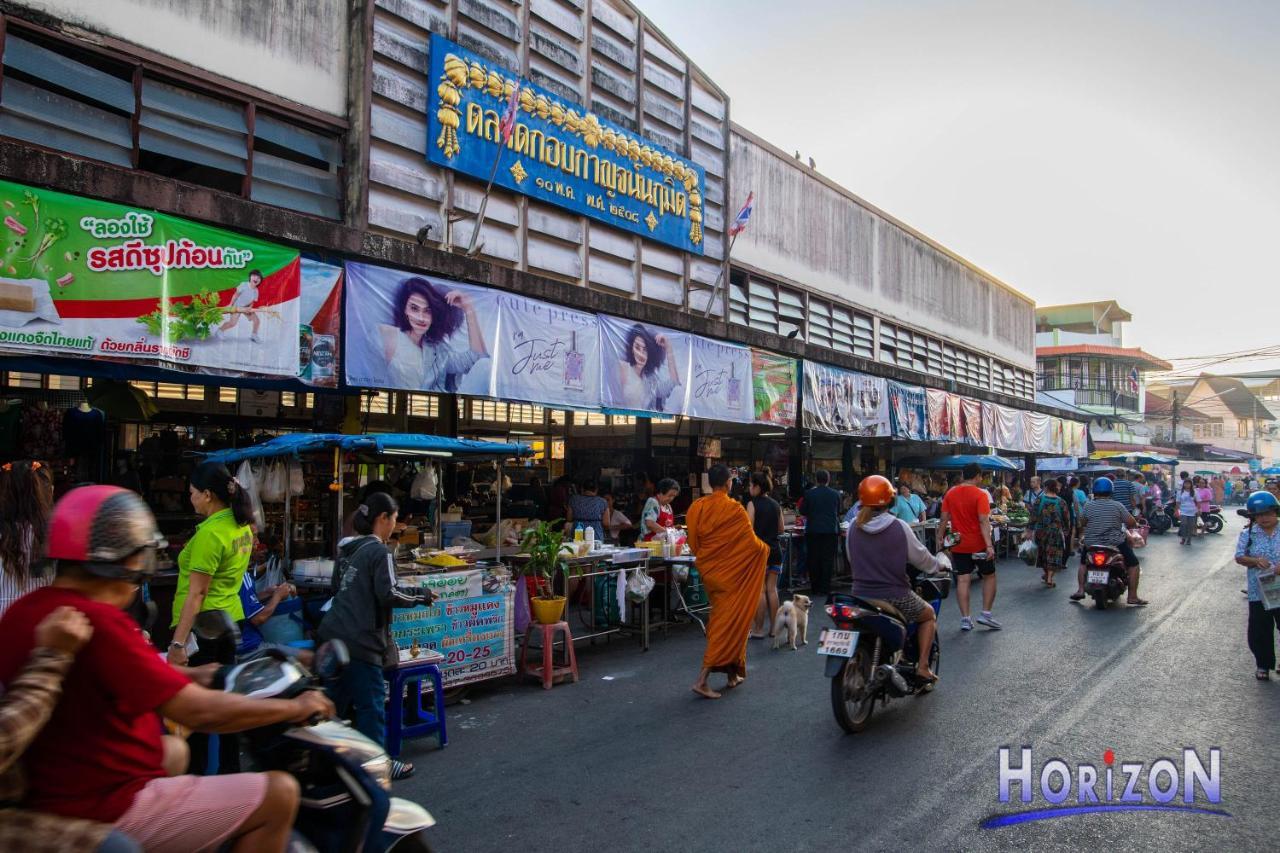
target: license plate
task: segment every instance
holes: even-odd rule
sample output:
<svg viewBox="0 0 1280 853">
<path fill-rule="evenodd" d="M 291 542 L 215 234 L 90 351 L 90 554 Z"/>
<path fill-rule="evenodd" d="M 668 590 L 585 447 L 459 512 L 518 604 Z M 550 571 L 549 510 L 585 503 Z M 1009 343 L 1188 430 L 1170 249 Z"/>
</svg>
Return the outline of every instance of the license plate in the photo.
<svg viewBox="0 0 1280 853">
<path fill-rule="evenodd" d="M 1089 570 L 1087 573 L 1087 583 L 1106 586 L 1109 582 L 1110 576 L 1110 572 L 1105 570 Z"/>
<path fill-rule="evenodd" d="M 817 651 L 819 655 L 837 656 L 847 658 L 852 657 L 860 633 L 856 631 L 833 629 L 824 629 L 819 638 Z"/>
</svg>

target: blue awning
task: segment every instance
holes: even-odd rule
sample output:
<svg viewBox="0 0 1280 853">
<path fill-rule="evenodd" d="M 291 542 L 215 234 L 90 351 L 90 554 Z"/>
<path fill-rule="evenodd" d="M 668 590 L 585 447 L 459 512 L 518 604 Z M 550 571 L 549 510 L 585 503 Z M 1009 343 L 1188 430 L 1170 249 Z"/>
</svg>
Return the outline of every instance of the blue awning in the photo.
<svg viewBox="0 0 1280 853">
<path fill-rule="evenodd" d="M 927 458 L 910 458 L 902 460 L 897 464 L 901 467 L 914 468 L 923 468 L 939 470 L 959 470 L 969 464 L 977 464 L 982 470 L 991 471 L 1019 471 L 1018 466 L 1008 459 L 994 455 L 952 455 Z"/>
<path fill-rule="evenodd" d="M 377 434 L 355 435 L 308 433 L 298 433 L 278 436 L 250 447 L 217 451 L 208 455 L 206 459 L 230 465 L 244 460 L 298 455 L 338 448 L 344 451 L 361 451 L 410 455 L 469 458 L 493 458 L 526 456 L 531 452 L 529 445 L 461 439 L 419 434 Z"/>
</svg>

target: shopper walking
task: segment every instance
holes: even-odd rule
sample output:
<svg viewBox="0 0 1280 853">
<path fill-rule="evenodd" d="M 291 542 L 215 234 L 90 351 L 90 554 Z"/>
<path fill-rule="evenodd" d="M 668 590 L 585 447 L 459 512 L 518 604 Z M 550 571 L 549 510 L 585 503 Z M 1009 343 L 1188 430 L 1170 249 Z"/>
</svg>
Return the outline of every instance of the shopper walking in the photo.
<svg viewBox="0 0 1280 853">
<path fill-rule="evenodd" d="M 805 517 L 805 541 L 807 552 L 807 564 L 813 597 L 826 596 L 831 593 L 831 581 L 838 544 L 839 528 L 840 493 L 829 486 L 830 476 L 828 471 L 820 469 L 815 474 L 816 485 L 805 492 L 803 509 Z"/>
<path fill-rule="evenodd" d="M 48 466 L 38 461 L 18 461 L 0 466 L 0 615 L 15 601 L 32 590 L 50 583 L 53 576 L 40 564 L 46 541 L 48 520 L 53 504 L 53 487 Z"/>
<path fill-rule="evenodd" d="M 1033 513 L 1043 492 L 1042 485 L 1042 479 L 1038 476 L 1034 476 L 1030 478 L 1029 487 L 1024 493 L 1022 497 L 1023 502 L 1027 509 L 1029 514 Z"/>
<path fill-rule="evenodd" d="M 1070 511 L 1067 504 L 1060 496 L 1060 485 L 1057 480 L 1051 479 L 1045 483 L 1045 491 L 1031 516 L 1031 521 L 1038 552 L 1037 560 L 1042 572 L 1042 582 L 1049 588 L 1057 587 L 1053 577 L 1065 567 L 1070 528 Z"/>
<path fill-rule="evenodd" d="M 773 484 L 767 474 L 758 472 L 751 475 L 749 489 L 751 499 L 746 509 L 747 515 L 751 519 L 755 536 L 769 546 L 766 574 L 752 633 L 753 637 L 773 636 L 772 628 L 779 608 L 778 583 L 783 568 L 779 538 L 784 529 L 783 513 L 780 504 L 770 496 Z"/>
<path fill-rule="evenodd" d="M 696 500 L 687 513 L 689 545 L 695 556 L 711 605 L 711 615 L 707 628 L 707 643 L 701 670 L 692 690 L 704 698 L 717 699 L 722 695 L 708 686 L 710 672 L 724 672 L 727 676 L 726 688 L 733 688 L 742 683 L 746 675 L 746 653 L 749 630 L 757 608 L 770 548 L 754 535 L 746 510 L 729 496 L 731 476 L 728 466 L 716 464 L 707 472 L 712 493 Z"/>
<path fill-rule="evenodd" d="M 973 621 L 970 617 L 969 597 L 972 575 L 976 572 L 982 580 L 983 608 L 976 622 L 999 631 L 1003 626 L 991 615 L 997 589 L 995 570 L 995 552 L 990 521 L 990 498 L 980 486 L 981 468 L 975 463 L 968 463 L 962 470 L 962 482 L 948 491 L 943 501 L 940 529 L 945 534 L 949 524 L 961 536 L 961 542 L 951 549 L 953 566 L 957 581 L 957 600 L 961 615 L 961 631 L 972 631 Z"/>
<path fill-rule="evenodd" d="M 1198 507 L 1193 482 L 1189 480 L 1183 480 L 1177 499 L 1177 504 L 1179 524 L 1180 545 L 1190 545 L 1192 539 L 1196 533 L 1198 514 Z"/>
<path fill-rule="evenodd" d="M 1201 519 L 1207 522 L 1210 516 L 1210 508 L 1213 496 L 1212 491 L 1203 477 L 1196 477 L 1194 481 L 1198 513 Z M 1201 529 L 1200 534 L 1202 535 L 1204 531 Z"/>
<path fill-rule="evenodd" d="M 1248 645 L 1255 658 L 1257 680 L 1269 680 L 1271 670 L 1276 669 L 1275 636 L 1280 627 L 1280 608 L 1267 610 L 1260 591 L 1260 575 L 1280 571 L 1280 526 L 1277 522 L 1280 511 L 1280 501 L 1271 492 L 1257 491 L 1246 500 L 1246 512 L 1251 521 L 1239 535 L 1236 552 L 1236 563 L 1247 568 L 1248 619 L 1247 628 Z"/>
</svg>

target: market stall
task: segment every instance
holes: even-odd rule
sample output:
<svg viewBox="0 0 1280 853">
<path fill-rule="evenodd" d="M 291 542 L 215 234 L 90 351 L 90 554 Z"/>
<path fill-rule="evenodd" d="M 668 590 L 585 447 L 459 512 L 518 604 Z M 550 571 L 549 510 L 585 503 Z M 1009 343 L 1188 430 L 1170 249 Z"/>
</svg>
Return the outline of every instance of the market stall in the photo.
<svg viewBox="0 0 1280 853">
<path fill-rule="evenodd" d="M 210 454 L 207 458 L 231 466 L 262 461 L 261 469 L 310 457 L 331 471 L 327 490 L 334 498 L 327 525 L 331 547 L 324 553 L 336 555 L 348 485 L 349 468 L 359 481 L 362 466 L 381 466 L 389 460 L 413 459 L 438 468 L 442 463 L 485 462 L 496 467 L 497 515 L 495 548 L 487 550 L 464 547 L 437 549 L 444 523 L 437 518 L 433 531 L 408 526 L 394 555 L 398 582 L 401 586 L 430 589 L 437 597 L 434 605 L 396 611 L 391 628 L 402 662 L 437 656 L 447 688 L 515 672 L 514 614 L 514 586 L 511 571 L 503 561 L 501 460 L 527 455 L 529 449 L 523 445 L 408 434 L 341 435 L 337 434 L 296 434 L 276 437 L 254 446 Z M 283 569 L 303 593 L 327 598 L 336 561 L 326 556 L 291 560 L 292 488 L 285 487 L 283 517 Z"/>
<path fill-rule="evenodd" d="M 899 472 L 908 470 L 960 471 L 970 464 L 976 464 L 983 473 L 998 474 L 1018 473 L 1022 470 L 1011 460 L 992 454 L 959 454 L 924 458 L 905 458 L 898 463 Z M 1013 541 L 1026 529 L 1026 517 L 1021 513 L 1000 514 L 993 505 L 991 521 L 998 551 L 1003 540 L 1006 553 Z M 925 522 L 912 525 L 922 543 L 936 553 L 937 528 L 939 523 L 937 519 L 930 519 Z"/>
</svg>

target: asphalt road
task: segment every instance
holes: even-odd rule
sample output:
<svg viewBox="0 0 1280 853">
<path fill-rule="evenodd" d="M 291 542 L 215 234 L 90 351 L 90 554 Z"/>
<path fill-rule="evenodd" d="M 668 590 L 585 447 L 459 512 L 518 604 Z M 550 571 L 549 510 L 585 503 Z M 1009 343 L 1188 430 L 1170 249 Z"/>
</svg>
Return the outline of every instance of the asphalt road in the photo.
<svg viewBox="0 0 1280 853">
<path fill-rule="evenodd" d="M 1070 580 L 1045 590 L 1036 571 L 1015 560 L 1002 562 L 996 612 L 1005 630 L 961 633 L 955 600 L 943 602 L 941 683 L 934 694 L 879 707 L 866 732 L 846 736 L 833 720 L 815 636 L 826 615 L 814 620 L 807 649 L 775 652 L 753 640 L 746 684 L 717 701 L 698 700 L 690 691 L 704 645 L 697 629 L 683 625 L 643 654 L 631 640 L 579 649 L 582 682 L 545 692 L 536 684 L 506 680 L 475 691 L 469 704 L 449 707 L 450 746 L 439 751 L 431 740 L 408 744 L 405 756 L 419 767 L 417 777 L 396 784 L 396 793 L 423 802 L 440 821 L 431 838 L 439 851 L 784 851 L 887 850 L 905 846 L 935 850 L 1246 850 L 1275 849 L 1280 823 L 1279 747 L 1280 681 L 1256 683 L 1244 636 L 1243 570 L 1230 561 L 1240 521 L 1232 516 L 1225 533 L 1180 548 L 1175 534 L 1155 538 L 1143 552 L 1142 593 L 1151 607 L 1102 611 L 1069 602 Z M 1150 811 L 1078 815 L 993 829 L 979 827 L 991 815 L 1049 806 L 1038 796 L 1032 805 L 998 803 L 998 748 L 1032 747 L 1035 773 L 1051 758 L 1103 767 L 1103 751 L 1113 749 L 1116 764 L 1180 757 L 1184 747 L 1195 747 L 1207 764 L 1210 747 L 1221 748 L 1221 803 L 1198 802 L 1230 816 Z"/>
</svg>

